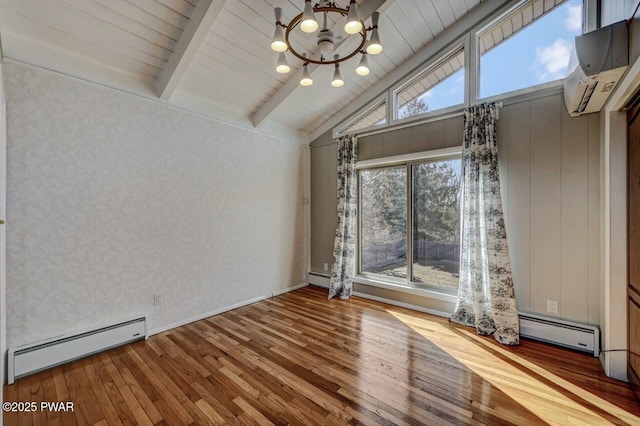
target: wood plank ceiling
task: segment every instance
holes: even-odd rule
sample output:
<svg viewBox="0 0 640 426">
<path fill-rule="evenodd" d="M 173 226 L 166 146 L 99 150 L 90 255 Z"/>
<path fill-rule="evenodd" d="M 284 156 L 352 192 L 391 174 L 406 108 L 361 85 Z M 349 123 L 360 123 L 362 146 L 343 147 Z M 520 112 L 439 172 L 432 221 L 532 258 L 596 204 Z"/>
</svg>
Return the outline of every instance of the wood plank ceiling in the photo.
<svg viewBox="0 0 640 426">
<path fill-rule="evenodd" d="M 173 88 L 167 80 L 174 81 L 176 92 L 244 117 L 246 123 L 260 127 L 273 124 L 299 134 L 311 133 L 330 117 L 364 93 L 374 84 L 413 55 L 478 4 L 481 0 L 358 0 L 362 13 L 368 17 L 376 8 L 381 12 L 380 33 L 385 49 L 381 54 L 370 58 L 371 75 L 365 77 L 357 76 L 354 71 L 359 59 L 355 58 L 342 64 L 341 69 L 345 84 L 341 89 L 330 86 L 333 67 L 321 66 L 313 72 L 314 86 L 304 88 L 298 86 L 300 62 L 289 56 L 292 71 L 286 76 L 275 72 L 276 54 L 269 48 L 273 31 L 273 7 L 282 7 L 285 23 L 301 11 L 303 0 L 1 0 L 0 5 L 0 31 L 5 57 L 151 97 L 161 97 L 172 103 Z M 314 50 L 316 34 L 298 38 L 300 43 Z M 356 42 L 345 40 L 343 49 Z M 348 0 L 337 0 L 342 7 Z M 118 78 L 104 77 L 110 73 Z"/>
</svg>

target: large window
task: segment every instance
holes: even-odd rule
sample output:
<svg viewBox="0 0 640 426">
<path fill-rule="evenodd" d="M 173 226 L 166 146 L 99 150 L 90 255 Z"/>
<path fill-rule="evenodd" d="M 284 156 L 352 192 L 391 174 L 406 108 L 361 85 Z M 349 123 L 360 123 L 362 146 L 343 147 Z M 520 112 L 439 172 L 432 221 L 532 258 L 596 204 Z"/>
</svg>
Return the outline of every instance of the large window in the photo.
<svg viewBox="0 0 640 426">
<path fill-rule="evenodd" d="M 459 206 L 460 160 L 454 160 L 436 161 L 412 166 L 413 185 L 412 198 L 413 224 L 412 231 L 413 239 L 412 278 L 415 283 L 437 285 L 452 289 L 458 289 L 459 257 L 459 244 L 460 240 L 459 227 Z"/>
<path fill-rule="evenodd" d="M 566 77 L 575 36 L 582 34 L 583 28 L 594 28 L 597 8 L 587 6 L 596 4 L 598 0 L 522 0 L 499 16 L 492 16 L 490 22 L 481 24 L 458 39 L 450 40 L 446 48 L 425 59 L 424 65 L 416 70 L 407 70 L 408 76 L 389 87 L 368 105 L 333 129 L 334 137 L 349 133 L 375 132 L 381 127 L 403 126 L 412 121 L 424 121 L 436 119 L 440 115 L 460 113 L 464 106 L 473 105 L 484 99 L 492 97 L 501 100 L 514 96 L 530 95 L 536 97 L 536 90 L 556 88 L 560 91 L 560 85 L 552 84 Z"/>
<path fill-rule="evenodd" d="M 480 34 L 478 38 L 478 46 L 480 55 L 479 80 L 479 97 L 483 98 L 530 87 L 564 78 L 567 74 L 567 68 L 575 36 L 581 34 L 583 17 L 581 0 L 536 0 L 527 3 Z"/>
<path fill-rule="evenodd" d="M 366 272 L 402 278 L 407 278 L 406 251 L 407 247 L 406 228 L 407 219 L 406 196 L 407 179 L 405 167 L 390 167 L 360 171 L 361 194 L 361 271 Z"/>
<path fill-rule="evenodd" d="M 435 66 L 426 70 L 423 74 L 418 75 L 396 93 L 397 118 L 401 119 L 415 116 L 464 103 L 464 50 L 460 50 L 449 56 Z"/>
<path fill-rule="evenodd" d="M 426 162 L 389 167 L 361 170 L 359 174 L 360 190 L 360 234 L 359 243 L 360 273 L 364 275 L 380 275 L 387 281 L 405 284 L 418 288 L 438 288 L 453 291 L 457 290 L 459 274 L 459 205 L 460 159 L 448 157 Z"/>
</svg>

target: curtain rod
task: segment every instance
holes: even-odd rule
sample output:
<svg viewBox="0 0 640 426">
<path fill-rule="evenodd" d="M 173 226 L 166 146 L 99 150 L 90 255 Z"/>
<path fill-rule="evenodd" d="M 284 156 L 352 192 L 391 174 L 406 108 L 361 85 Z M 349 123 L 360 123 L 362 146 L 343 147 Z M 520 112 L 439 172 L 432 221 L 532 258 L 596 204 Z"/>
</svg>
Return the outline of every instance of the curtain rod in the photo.
<svg viewBox="0 0 640 426">
<path fill-rule="evenodd" d="M 414 126 L 447 119 L 463 115 L 463 111 L 461 110 L 459 111 L 434 117 L 431 117 L 427 119 L 413 121 L 399 125 L 370 130 L 361 134 L 356 133 L 352 134 L 358 137 L 358 138 L 365 137 L 387 132 L 401 129 Z M 503 107 L 503 101 L 495 102 L 497 110 L 496 119 L 499 119 L 499 109 Z"/>
</svg>

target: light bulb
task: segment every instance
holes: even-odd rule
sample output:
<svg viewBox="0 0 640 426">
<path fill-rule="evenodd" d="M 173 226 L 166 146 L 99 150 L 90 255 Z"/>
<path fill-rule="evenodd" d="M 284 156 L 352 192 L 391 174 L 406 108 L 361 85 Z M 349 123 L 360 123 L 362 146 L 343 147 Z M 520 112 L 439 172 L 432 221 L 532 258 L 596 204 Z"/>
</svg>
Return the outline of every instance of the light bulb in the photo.
<svg viewBox="0 0 640 426">
<path fill-rule="evenodd" d="M 278 52 L 282 52 L 287 51 L 288 47 L 286 42 L 281 24 L 281 19 L 282 9 L 278 7 L 274 8 L 275 19 L 276 21 L 274 35 L 272 40 L 271 47 L 274 51 Z"/>
<path fill-rule="evenodd" d="M 273 40 L 271 44 L 272 49 L 277 52 L 283 52 L 287 50 L 288 46 L 285 41 L 282 27 L 277 24 L 274 33 Z"/>
<path fill-rule="evenodd" d="M 351 0 L 349 7 L 347 18 L 347 22 L 345 25 L 344 29 L 347 34 L 355 34 L 360 32 L 363 28 L 362 22 L 360 18 L 358 13 L 356 0 Z"/>
<path fill-rule="evenodd" d="M 367 55 L 363 54 L 358 66 L 356 69 L 356 73 L 361 76 L 367 76 L 370 72 L 370 68 L 369 70 Z"/>
<path fill-rule="evenodd" d="M 340 69 L 338 64 L 336 64 L 334 73 L 333 78 L 331 84 L 334 87 L 341 87 L 344 85 L 344 81 L 341 76 Z"/>
<path fill-rule="evenodd" d="M 381 45 L 379 37 L 377 28 L 373 28 L 372 35 L 369 42 L 367 47 L 366 50 L 368 54 L 375 55 L 381 53 L 383 49 L 383 46 Z"/>
<path fill-rule="evenodd" d="M 278 73 L 285 74 L 289 72 L 290 68 L 286 60 L 285 52 L 281 52 L 278 56 L 277 67 L 276 65 L 276 70 Z"/>
<path fill-rule="evenodd" d="M 319 25 L 315 18 L 315 15 L 311 4 L 311 0 L 305 0 L 305 5 L 301 22 L 300 27 L 303 32 L 309 33 L 313 33 L 318 29 Z"/>
<path fill-rule="evenodd" d="M 313 84 L 313 80 L 312 80 L 308 70 L 307 68 L 307 64 L 303 64 L 303 70 L 302 77 L 300 81 L 300 85 L 303 86 L 310 86 Z"/>
<path fill-rule="evenodd" d="M 366 50 L 368 54 L 376 55 L 382 52 L 383 48 L 380 41 L 378 30 L 379 12 L 376 11 L 372 13 L 371 17 L 372 21 L 372 26 L 373 30 Z"/>
</svg>

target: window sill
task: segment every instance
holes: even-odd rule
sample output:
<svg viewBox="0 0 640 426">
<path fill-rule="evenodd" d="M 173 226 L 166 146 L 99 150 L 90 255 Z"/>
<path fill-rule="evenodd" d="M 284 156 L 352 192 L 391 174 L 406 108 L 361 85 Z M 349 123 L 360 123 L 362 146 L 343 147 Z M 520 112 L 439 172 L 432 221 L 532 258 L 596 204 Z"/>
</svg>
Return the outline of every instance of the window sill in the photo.
<svg viewBox="0 0 640 426">
<path fill-rule="evenodd" d="M 356 276 L 352 279 L 354 283 L 396 291 L 424 297 L 437 300 L 453 303 L 457 303 L 457 296 L 435 290 L 419 289 L 400 284 L 395 284 L 360 276 Z"/>
</svg>

